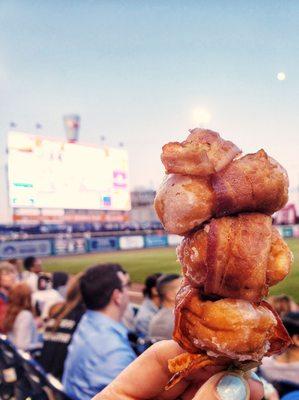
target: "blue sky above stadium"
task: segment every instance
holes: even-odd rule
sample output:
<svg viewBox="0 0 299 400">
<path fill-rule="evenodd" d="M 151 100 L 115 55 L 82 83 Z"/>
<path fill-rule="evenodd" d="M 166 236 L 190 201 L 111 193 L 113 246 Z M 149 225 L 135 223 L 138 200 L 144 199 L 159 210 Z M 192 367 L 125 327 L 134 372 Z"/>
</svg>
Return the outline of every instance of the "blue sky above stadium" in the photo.
<svg viewBox="0 0 299 400">
<path fill-rule="evenodd" d="M 197 125 L 194 109 L 204 109 L 211 116 L 208 126 L 222 133 L 224 137 L 236 142 L 244 151 L 254 151 L 262 147 L 288 168 L 292 186 L 299 184 L 299 114 L 298 110 L 299 84 L 299 3 L 291 0 L 281 1 L 170 1 L 119 1 L 115 0 L 89 1 L 28 1 L 3 0 L 0 4 L 0 105 L 1 155 L 4 156 L 5 138 L 10 122 L 14 121 L 22 131 L 34 132 L 36 122 L 42 123 L 44 135 L 64 137 L 62 115 L 69 112 L 78 112 L 82 119 L 80 138 L 83 142 L 100 143 L 100 136 L 106 136 L 108 145 L 116 145 L 123 141 L 129 152 L 132 186 L 156 186 L 162 177 L 162 166 L 159 159 L 161 145 L 168 141 L 184 139 L 188 129 Z M 286 79 L 279 82 L 276 74 L 285 71 Z"/>
</svg>

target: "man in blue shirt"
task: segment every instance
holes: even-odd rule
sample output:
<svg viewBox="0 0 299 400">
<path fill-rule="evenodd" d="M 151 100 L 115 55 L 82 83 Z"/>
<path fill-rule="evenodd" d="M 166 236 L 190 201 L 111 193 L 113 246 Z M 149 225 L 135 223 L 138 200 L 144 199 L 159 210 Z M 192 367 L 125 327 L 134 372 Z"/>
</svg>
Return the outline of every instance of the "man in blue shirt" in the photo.
<svg viewBox="0 0 299 400">
<path fill-rule="evenodd" d="M 63 381 L 64 387 L 68 395 L 75 400 L 89 400 L 96 394 L 102 390 L 129 364 L 136 358 L 128 340 L 126 327 L 120 323 L 129 301 L 128 287 L 129 283 L 129 277 L 119 264 L 103 264 L 89 268 L 82 277 L 80 285 L 83 299 L 86 305 L 87 309 L 78 326 L 68 350 L 68 353 L 64 368 Z"/>
</svg>

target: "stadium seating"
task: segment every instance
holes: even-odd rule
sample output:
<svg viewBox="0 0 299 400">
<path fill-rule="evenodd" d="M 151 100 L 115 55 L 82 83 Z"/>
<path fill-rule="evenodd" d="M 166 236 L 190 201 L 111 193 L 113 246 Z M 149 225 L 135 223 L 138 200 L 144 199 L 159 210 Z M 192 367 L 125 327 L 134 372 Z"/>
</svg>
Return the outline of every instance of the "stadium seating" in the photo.
<svg viewBox="0 0 299 400">
<path fill-rule="evenodd" d="M 63 392 L 63 388 L 60 382 L 55 378 L 49 374 L 47 374 L 44 370 L 30 355 L 31 354 L 16 349 L 7 338 L 6 336 L 0 334 L 0 367 L 1 371 L 0 378 L 0 398 L 4 400 L 13 399 L 20 400 L 28 398 L 34 400 L 70 400 L 68 396 Z"/>
<path fill-rule="evenodd" d="M 4 335 L 0 335 L 0 398 L 3 398 L 5 400 L 14 398 L 17 380 L 21 376 L 21 372 L 18 366 L 16 350 L 6 338 Z"/>
<path fill-rule="evenodd" d="M 69 234 L 97 233 L 118 232 L 154 231 L 163 230 L 163 227 L 159 221 L 149 221 L 140 223 L 135 222 L 125 223 L 112 222 L 100 223 L 85 223 L 63 224 L 52 224 L 22 225 L 0 225 L 0 237 L 12 239 L 23 239 L 36 236 L 37 235 L 42 236 L 46 238 L 52 235 L 63 234 L 71 235 Z"/>
</svg>

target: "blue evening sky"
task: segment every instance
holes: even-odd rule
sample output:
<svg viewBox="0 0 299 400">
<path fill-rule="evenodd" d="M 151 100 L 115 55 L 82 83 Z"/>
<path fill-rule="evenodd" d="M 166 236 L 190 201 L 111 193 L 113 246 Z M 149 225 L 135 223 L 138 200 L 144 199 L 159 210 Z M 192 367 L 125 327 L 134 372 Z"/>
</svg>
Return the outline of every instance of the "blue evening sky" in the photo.
<svg viewBox="0 0 299 400">
<path fill-rule="evenodd" d="M 211 115 L 209 126 L 233 141 L 245 151 L 255 151 L 262 147 L 279 160 L 289 171 L 292 187 L 299 184 L 299 2 L 295 0 L 242 1 L 238 0 L 183 1 L 111 0 L 52 0 L 44 1 L 22 0 L 0 0 L 0 155 L 4 157 L 5 139 L 10 121 L 16 122 L 21 130 L 32 132 L 37 121 L 42 124 L 44 134 L 64 138 L 62 115 L 69 112 L 80 113 L 82 121 L 80 139 L 85 142 L 100 143 L 100 135 L 107 136 L 107 144 L 116 145 L 122 140 L 129 152 L 131 180 L 132 186 L 157 186 L 162 176 L 162 166 L 159 160 L 161 145 L 168 141 L 184 139 L 188 129 L 197 125 L 193 114 L 194 108 L 205 108 Z M 279 71 L 285 71 L 286 80 L 280 82 L 276 77 Z"/>
</svg>

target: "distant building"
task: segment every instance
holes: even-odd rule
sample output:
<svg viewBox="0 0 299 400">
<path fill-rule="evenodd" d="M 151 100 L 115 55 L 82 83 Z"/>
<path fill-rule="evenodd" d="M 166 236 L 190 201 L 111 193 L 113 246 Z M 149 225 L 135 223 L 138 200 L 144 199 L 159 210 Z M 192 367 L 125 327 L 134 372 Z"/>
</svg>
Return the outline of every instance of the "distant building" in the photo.
<svg viewBox="0 0 299 400">
<path fill-rule="evenodd" d="M 296 224 L 298 221 L 299 216 L 298 216 L 295 204 L 291 203 L 289 203 L 282 209 L 276 212 L 273 217 L 275 224 L 282 225 Z"/>
<path fill-rule="evenodd" d="M 156 193 L 154 190 L 136 190 L 131 192 L 131 204 L 132 208 L 129 213 L 129 217 L 131 222 L 140 222 L 159 221 L 155 211 L 153 206 L 154 200 Z"/>
</svg>

